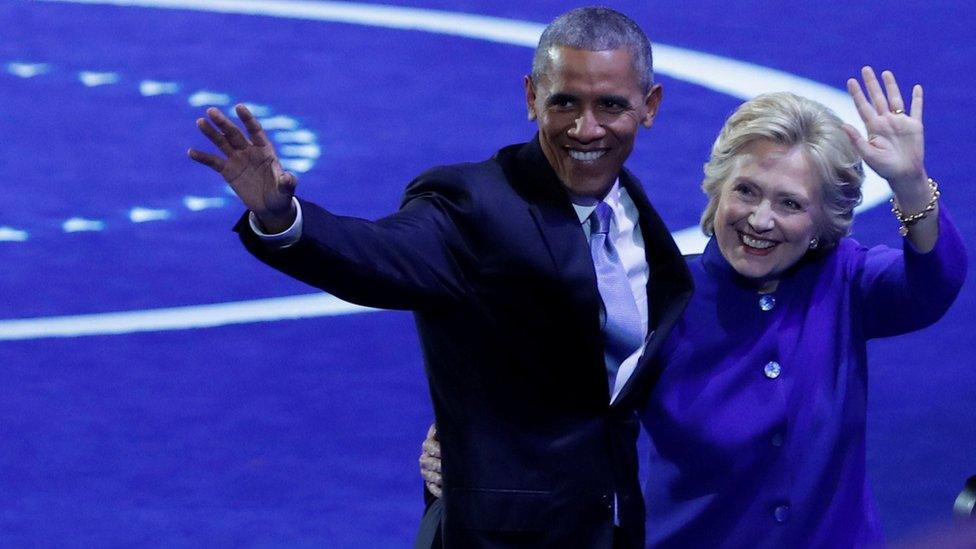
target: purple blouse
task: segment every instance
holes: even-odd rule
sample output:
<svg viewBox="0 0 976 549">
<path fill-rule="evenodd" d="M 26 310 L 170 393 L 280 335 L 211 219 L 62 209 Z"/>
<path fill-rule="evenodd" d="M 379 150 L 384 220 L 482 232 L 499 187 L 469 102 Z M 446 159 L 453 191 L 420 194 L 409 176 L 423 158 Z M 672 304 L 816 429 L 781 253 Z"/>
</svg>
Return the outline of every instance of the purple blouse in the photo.
<svg viewBox="0 0 976 549">
<path fill-rule="evenodd" d="M 775 293 L 761 296 L 731 269 L 712 238 L 701 257 L 689 262 L 697 289 L 682 321 L 671 334 L 662 351 L 662 375 L 640 416 L 652 441 L 647 486 L 647 547 L 861 547 L 883 543 L 883 536 L 864 471 L 867 375 L 866 340 L 918 330 L 938 320 L 952 303 L 966 276 L 966 257 L 962 239 L 942 207 L 939 238 L 933 251 L 920 255 L 906 243 L 904 252 L 883 246 L 867 248 L 846 237 L 832 250 L 810 253 L 782 278 Z"/>
</svg>

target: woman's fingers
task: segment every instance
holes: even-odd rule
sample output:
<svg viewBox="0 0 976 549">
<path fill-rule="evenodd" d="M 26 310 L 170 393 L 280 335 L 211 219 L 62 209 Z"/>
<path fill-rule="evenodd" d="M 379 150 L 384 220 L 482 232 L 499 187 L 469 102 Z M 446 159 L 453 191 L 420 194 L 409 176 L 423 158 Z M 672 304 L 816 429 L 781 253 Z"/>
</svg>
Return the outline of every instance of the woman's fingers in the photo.
<svg viewBox="0 0 976 549">
<path fill-rule="evenodd" d="M 923 105 L 923 90 L 921 85 L 916 84 L 913 88 L 912 92 L 911 109 L 910 114 L 912 118 L 922 123 Z"/>
<path fill-rule="evenodd" d="M 888 102 L 891 112 L 899 114 L 905 112 L 905 105 L 899 88 L 895 78 L 891 71 L 886 70 L 882 72 L 882 77 L 884 84 Z"/>
<path fill-rule="evenodd" d="M 860 84 L 854 77 L 847 80 L 847 88 L 855 104 L 855 106 L 861 118 L 865 123 L 877 115 L 865 96 Z"/>
<path fill-rule="evenodd" d="M 434 496 L 438 498 L 442 498 L 442 491 L 441 487 L 437 484 L 430 482 L 426 482 L 425 484 L 429 492 Z"/>
<path fill-rule="evenodd" d="M 876 76 L 873 69 L 869 66 L 864 66 L 861 71 L 866 90 L 873 106 L 876 114 L 881 115 L 890 111 L 890 107 L 882 89 L 881 85 Z"/>
<path fill-rule="evenodd" d="M 441 460 L 427 455 L 422 455 L 419 460 L 420 465 L 422 471 L 424 471 L 440 473 L 441 469 Z"/>
<path fill-rule="evenodd" d="M 440 445 L 436 440 L 426 439 L 422 445 L 422 450 L 425 455 L 437 458 L 440 458 Z"/>
</svg>

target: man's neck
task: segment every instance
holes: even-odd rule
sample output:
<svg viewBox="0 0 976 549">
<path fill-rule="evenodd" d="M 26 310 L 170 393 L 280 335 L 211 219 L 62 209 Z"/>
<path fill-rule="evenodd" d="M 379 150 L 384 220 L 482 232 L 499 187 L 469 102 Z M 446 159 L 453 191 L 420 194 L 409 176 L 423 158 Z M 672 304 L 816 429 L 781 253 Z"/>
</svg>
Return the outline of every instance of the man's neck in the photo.
<svg viewBox="0 0 976 549">
<path fill-rule="evenodd" d="M 568 191 L 568 193 L 572 203 L 579 206 L 590 207 L 594 206 L 603 200 L 612 189 L 617 185 L 619 178 L 615 178 L 607 187 L 603 192 L 596 196 L 584 195 L 579 195 Z"/>
</svg>

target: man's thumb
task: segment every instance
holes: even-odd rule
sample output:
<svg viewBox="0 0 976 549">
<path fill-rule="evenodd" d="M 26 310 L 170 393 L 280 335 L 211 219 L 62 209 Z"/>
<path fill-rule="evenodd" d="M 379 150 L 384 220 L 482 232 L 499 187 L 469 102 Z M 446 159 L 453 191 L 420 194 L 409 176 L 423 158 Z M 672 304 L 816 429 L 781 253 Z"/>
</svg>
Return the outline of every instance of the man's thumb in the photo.
<svg viewBox="0 0 976 549">
<path fill-rule="evenodd" d="M 297 178 L 293 173 L 289 172 L 283 172 L 278 179 L 278 184 L 282 191 L 287 192 L 293 195 L 297 186 Z"/>
</svg>

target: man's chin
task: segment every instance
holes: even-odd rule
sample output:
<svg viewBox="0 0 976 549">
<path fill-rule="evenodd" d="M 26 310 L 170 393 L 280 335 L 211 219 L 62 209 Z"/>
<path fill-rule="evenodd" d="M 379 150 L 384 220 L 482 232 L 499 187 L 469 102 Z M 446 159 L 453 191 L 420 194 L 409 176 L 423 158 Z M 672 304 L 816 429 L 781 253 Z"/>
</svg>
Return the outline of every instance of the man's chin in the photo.
<svg viewBox="0 0 976 549">
<path fill-rule="evenodd" d="M 568 190 L 573 196 L 600 199 L 605 195 L 616 179 L 606 180 L 602 178 L 584 178 L 576 177 L 574 178 L 567 178 L 565 184 Z"/>
</svg>

